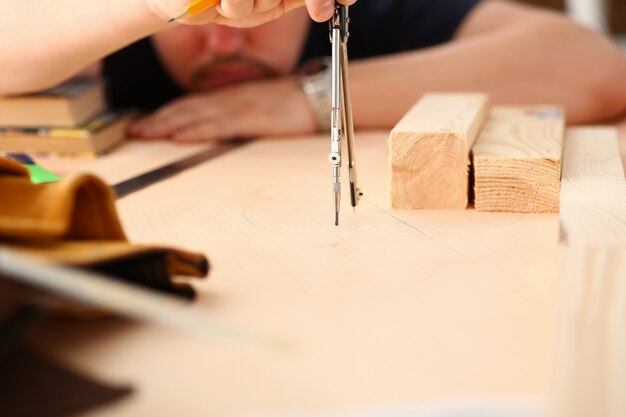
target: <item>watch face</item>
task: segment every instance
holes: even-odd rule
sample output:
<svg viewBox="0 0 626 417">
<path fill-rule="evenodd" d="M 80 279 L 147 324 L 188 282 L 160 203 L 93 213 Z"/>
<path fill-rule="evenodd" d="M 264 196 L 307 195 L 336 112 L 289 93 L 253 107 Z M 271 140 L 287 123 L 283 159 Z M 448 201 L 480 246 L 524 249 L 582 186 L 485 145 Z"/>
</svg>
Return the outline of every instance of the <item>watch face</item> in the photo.
<svg viewBox="0 0 626 417">
<path fill-rule="evenodd" d="M 297 77 L 298 81 L 306 96 L 310 109 L 315 117 L 319 132 L 325 132 L 329 130 L 331 117 L 331 98 L 330 94 L 331 86 L 330 59 L 327 57 L 313 60 L 307 62 L 298 70 Z"/>
</svg>

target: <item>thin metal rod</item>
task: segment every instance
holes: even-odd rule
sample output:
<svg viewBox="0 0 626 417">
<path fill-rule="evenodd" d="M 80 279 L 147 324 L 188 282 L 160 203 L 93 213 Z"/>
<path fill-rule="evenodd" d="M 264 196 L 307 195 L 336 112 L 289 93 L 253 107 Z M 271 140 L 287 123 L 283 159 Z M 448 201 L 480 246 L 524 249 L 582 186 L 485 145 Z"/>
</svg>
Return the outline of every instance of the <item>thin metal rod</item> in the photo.
<svg viewBox="0 0 626 417">
<path fill-rule="evenodd" d="M 342 117 L 341 112 L 341 65 L 340 61 L 341 51 L 340 30 L 334 27 L 331 32 L 332 49 L 331 82 L 331 152 L 329 156 L 329 161 L 333 171 L 333 191 L 335 218 L 335 225 L 339 225 L 339 219 L 341 192 L 340 172 L 341 164 L 341 142 L 342 130 L 341 121 Z"/>
<path fill-rule="evenodd" d="M 343 115 L 345 122 L 343 129 L 345 133 L 347 141 L 348 160 L 351 202 L 352 207 L 356 207 L 359 197 L 360 190 L 358 190 L 356 166 L 355 142 L 350 93 L 348 66 L 347 46 L 343 42 L 341 45 L 341 63 L 342 89 Z"/>
</svg>

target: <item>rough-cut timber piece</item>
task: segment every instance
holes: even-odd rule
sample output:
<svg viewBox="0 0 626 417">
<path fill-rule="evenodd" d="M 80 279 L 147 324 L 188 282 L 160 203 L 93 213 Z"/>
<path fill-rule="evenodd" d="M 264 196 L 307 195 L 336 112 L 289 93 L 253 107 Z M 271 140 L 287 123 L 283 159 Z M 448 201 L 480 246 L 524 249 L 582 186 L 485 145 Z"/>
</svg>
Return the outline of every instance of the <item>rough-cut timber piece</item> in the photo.
<svg viewBox="0 0 626 417">
<path fill-rule="evenodd" d="M 391 132 L 389 141 L 391 174 L 391 203 L 393 207 L 400 208 L 427 209 L 464 209 L 468 202 L 469 178 L 469 152 L 487 115 L 488 97 L 483 94 L 441 94 L 426 94 L 404 117 Z"/>
<path fill-rule="evenodd" d="M 550 106 L 520 107 L 499 106 L 491 109 L 489 116 L 472 150 L 473 159 L 475 208 L 480 211 L 496 211 L 530 213 L 555 213 L 559 211 L 561 163 L 561 152 L 565 126 L 564 112 L 561 108 Z"/>
<path fill-rule="evenodd" d="M 579 128 L 568 130 L 563 159 L 563 174 L 561 192 L 561 229 L 559 289 L 560 297 L 559 322 L 557 340 L 555 391 L 552 415 L 560 417 L 621 417 L 626 416 L 626 330 L 626 182 L 618 148 L 616 131 L 611 128 Z"/>
</svg>

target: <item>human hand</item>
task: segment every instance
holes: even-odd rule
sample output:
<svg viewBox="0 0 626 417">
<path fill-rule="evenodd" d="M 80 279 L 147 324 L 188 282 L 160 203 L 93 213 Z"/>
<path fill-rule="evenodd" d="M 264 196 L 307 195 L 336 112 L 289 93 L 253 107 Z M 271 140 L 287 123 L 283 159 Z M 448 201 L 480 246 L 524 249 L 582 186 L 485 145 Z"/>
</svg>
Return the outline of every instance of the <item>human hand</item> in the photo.
<svg viewBox="0 0 626 417">
<path fill-rule="evenodd" d="M 212 22 L 233 27 L 247 27 L 256 26 L 278 18 L 287 11 L 300 7 L 305 6 L 313 20 L 320 22 L 327 20 L 332 17 L 335 1 L 331 0 L 222 0 L 215 6 L 210 8 L 196 16 L 182 19 L 178 22 L 189 24 L 204 24 Z M 179 16 L 192 0 L 145 0 L 148 7 L 158 18 L 165 22 L 174 17 Z M 353 5 L 357 0 L 337 0 L 337 2 L 347 5 Z"/>
<path fill-rule="evenodd" d="M 318 22 L 322 22 L 328 20 L 333 16 L 334 10 L 335 1 L 331 0 L 305 0 L 305 4 L 309 14 L 312 19 Z M 337 0 L 337 2 L 348 6 L 354 4 L 357 0 Z M 295 4 L 302 3 L 300 2 L 294 1 Z"/>
<path fill-rule="evenodd" d="M 179 142 L 208 141 L 246 137 L 299 135 L 316 133 L 316 123 L 309 108 L 307 99 L 297 82 L 291 78 L 252 82 L 223 88 L 214 92 L 207 92 L 190 94 L 165 105 L 154 113 L 135 122 L 130 130 L 131 136 L 145 139 L 170 138 Z"/>
</svg>

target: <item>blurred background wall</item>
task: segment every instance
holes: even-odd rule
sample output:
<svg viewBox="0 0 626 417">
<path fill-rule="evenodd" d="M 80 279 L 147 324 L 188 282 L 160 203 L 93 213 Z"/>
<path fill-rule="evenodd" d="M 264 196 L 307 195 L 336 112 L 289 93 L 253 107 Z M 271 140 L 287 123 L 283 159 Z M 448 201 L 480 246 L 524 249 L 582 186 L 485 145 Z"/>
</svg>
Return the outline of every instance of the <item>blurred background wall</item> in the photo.
<svg viewBox="0 0 626 417">
<path fill-rule="evenodd" d="M 566 12 L 576 20 L 595 29 L 612 34 L 616 41 L 621 45 L 622 49 L 626 52 L 626 0 L 513 0 L 520 2 L 549 8 Z"/>
<path fill-rule="evenodd" d="M 609 18 L 609 22 L 611 30 L 615 33 L 619 33 L 626 36 L 626 0 L 608 0 L 609 12 L 608 10 Z"/>
</svg>

